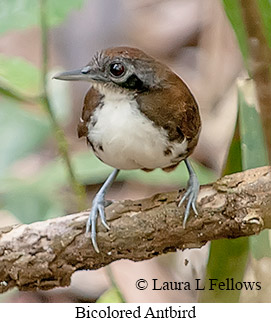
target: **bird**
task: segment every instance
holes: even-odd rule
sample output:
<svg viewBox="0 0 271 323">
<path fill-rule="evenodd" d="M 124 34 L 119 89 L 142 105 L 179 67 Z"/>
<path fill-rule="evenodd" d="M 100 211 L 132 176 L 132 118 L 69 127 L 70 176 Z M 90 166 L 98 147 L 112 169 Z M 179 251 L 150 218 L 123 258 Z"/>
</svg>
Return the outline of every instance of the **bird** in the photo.
<svg viewBox="0 0 271 323">
<path fill-rule="evenodd" d="M 198 142 L 201 126 L 201 121 L 198 104 L 191 91 L 183 80 L 166 65 L 139 49 L 125 46 L 119 46 L 98 51 L 91 59 L 89 63 L 81 68 L 59 73 L 53 77 L 58 80 L 75 81 L 85 81 L 90 83 L 90 88 L 86 94 L 84 100 L 82 114 L 78 126 L 78 137 L 85 137 L 88 144 L 96 156 L 104 163 L 113 167 L 114 169 L 94 197 L 86 226 L 86 234 L 91 236 L 92 244 L 95 251 L 99 253 L 96 228 L 98 216 L 105 229 L 110 230 L 106 220 L 105 209 L 111 202 L 105 199 L 106 193 L 116 178 L 120 170 L 140 169 L 147 172 L 159 168 L 167 172 L 174 170 L 180 162 L 184 161 L 189 174 L 187 189 L 177 205 L 180 206 L 187 200 L 182 227 L 185 227 L 191 209 L 198 215 L 196 204 L 200 185 L 196 174 L 188 158 L 192 153 Z"/>
</svg>

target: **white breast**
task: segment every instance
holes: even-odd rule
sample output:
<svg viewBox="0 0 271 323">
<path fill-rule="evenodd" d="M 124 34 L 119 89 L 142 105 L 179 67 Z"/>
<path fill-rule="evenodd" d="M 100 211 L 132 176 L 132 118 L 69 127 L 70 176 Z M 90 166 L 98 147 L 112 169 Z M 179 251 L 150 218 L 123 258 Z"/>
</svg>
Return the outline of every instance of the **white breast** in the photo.
<svg viewBox="0 0 271 323">
<path fill-rule="evenodd" d="M 139 111 L 136 100 L 123 95 L 107 95 L 104 96 L 103 105 L 95 110 L 93 115 L 88 125 L 88 137 L 94 147 L 96 155 L 105 163 L 113 167 L 120 169 L 133 169 L 146 168 L 150 169 L 167 167 L 173 164 L 172 160 L 177 159 L 181 160 L 180 155 L 186 152 L 187 144 L 186 139 L 181 143 L 169 143 L 166 130 L 155 127 L 152 121 L 147 118 Z M 172 153 L 166 154 L 164 153 L 170 146 Z"/>
</svg>

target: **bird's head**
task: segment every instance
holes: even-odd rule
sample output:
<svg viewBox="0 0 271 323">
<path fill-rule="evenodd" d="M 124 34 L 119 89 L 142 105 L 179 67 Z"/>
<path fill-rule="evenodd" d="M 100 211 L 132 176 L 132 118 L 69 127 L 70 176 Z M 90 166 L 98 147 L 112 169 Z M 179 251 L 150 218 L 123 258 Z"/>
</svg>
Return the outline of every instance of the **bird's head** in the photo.
<svg viewBox="0 0 271 323">
<path fill-rule="evenodd" d="M 140 92 L 149 91 L 153 89 L 163 88 L 167 83 L 167 78 L 172 72 L 164 65 L 140 50 L 135 48 L 125 47 L 115 47 L 97 52 L 87 65 L 79 69 L 61 73 L 54 76 L 55 79 L 73 81 L 81 80 L 90 82 L 95 87 L 101 89 L 105 88 L 110 90 L 124 92 Z"/>
</svg>

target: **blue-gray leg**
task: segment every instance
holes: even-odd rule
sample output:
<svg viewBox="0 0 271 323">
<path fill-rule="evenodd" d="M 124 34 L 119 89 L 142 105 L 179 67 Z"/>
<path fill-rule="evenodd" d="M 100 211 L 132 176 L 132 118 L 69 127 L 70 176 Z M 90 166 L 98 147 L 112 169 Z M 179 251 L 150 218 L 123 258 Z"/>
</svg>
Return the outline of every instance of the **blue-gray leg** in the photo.
<svg viewBox="0 0 271 323">
<path fill-rule="evenodd" d="M 183 227 L 184 229 L 190 212 L 191 206 L 195 214 L 198 215 L 198 213 L 196 207 L 197 196 L 198 196 L 200 186 L 195 172 L 192 166 L 188 160 L 189 159 L 185 159 L 184 161 L 188 170 L 189 174 L 189 178 L 187 190 L 180 201 L 178 206 L 180 207 L 185 200 L 187 199 L 187 203 L 184 215 L 183 223 Z"/>
<path fill-rule="evenodd" d="M 96 228 L 97 218 L 99 214 L 101 221 L 105 228 L 109 230 L 110 229 L 106 221 L 105 212 L 105 207 L 109 205 L 108 201 L 105 200 L 105 195 L 107 191 L 110 187 L 119 173 L 119 169 L 114 169 L 114 170 L 109 176 L 100 189 L 94 198 L 92 204 L 92 206 L 86 226 L 86 234 L 87 234 L 91 231 L 91 238 L 93 246 L 96 252 L 99 253 L 99 250 L 96 239 Z"/>
</svg>

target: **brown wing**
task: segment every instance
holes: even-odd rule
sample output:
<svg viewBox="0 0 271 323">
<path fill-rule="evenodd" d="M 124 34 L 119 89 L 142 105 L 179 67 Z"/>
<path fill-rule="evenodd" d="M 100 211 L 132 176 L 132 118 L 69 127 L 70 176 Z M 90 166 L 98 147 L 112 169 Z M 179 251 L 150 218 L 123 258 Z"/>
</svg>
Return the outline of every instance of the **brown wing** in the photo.
<svg viewBox="0 0 271 323">
<path fill-rule="evenodd" d="M 197 103 L 192 94 L 186 85 L 178 76 L 172 72 L 168 77 L 168 86 L 161 89 L 154 90 L 145 94 L 146 93 L 139 94 L 137 98 L 141 111 L 151 120 L 155 122 L 158 127 L 163 127 L 168 133 L 169 141 L 182 141 L 184 137 L 188 140 L 187 156 L 191 154 L 197 143 L 201 126 L 201 122 Z"/>
<path fill-rule="evenodd" d="M 95 108 L 101 104 L 102 96 L 99 92 L 92 87 L 93 88 L 90 88 L 86 95 L 84 99 L 84 103 L 83 107 L 82 114 L 80 121 L 78 125 L 77 130 L 79 138 L 83 136 L 87 137 L 88 133 L 88 129 L 87 125 L 90 120 L 90 118 Z"/>
</svg>

